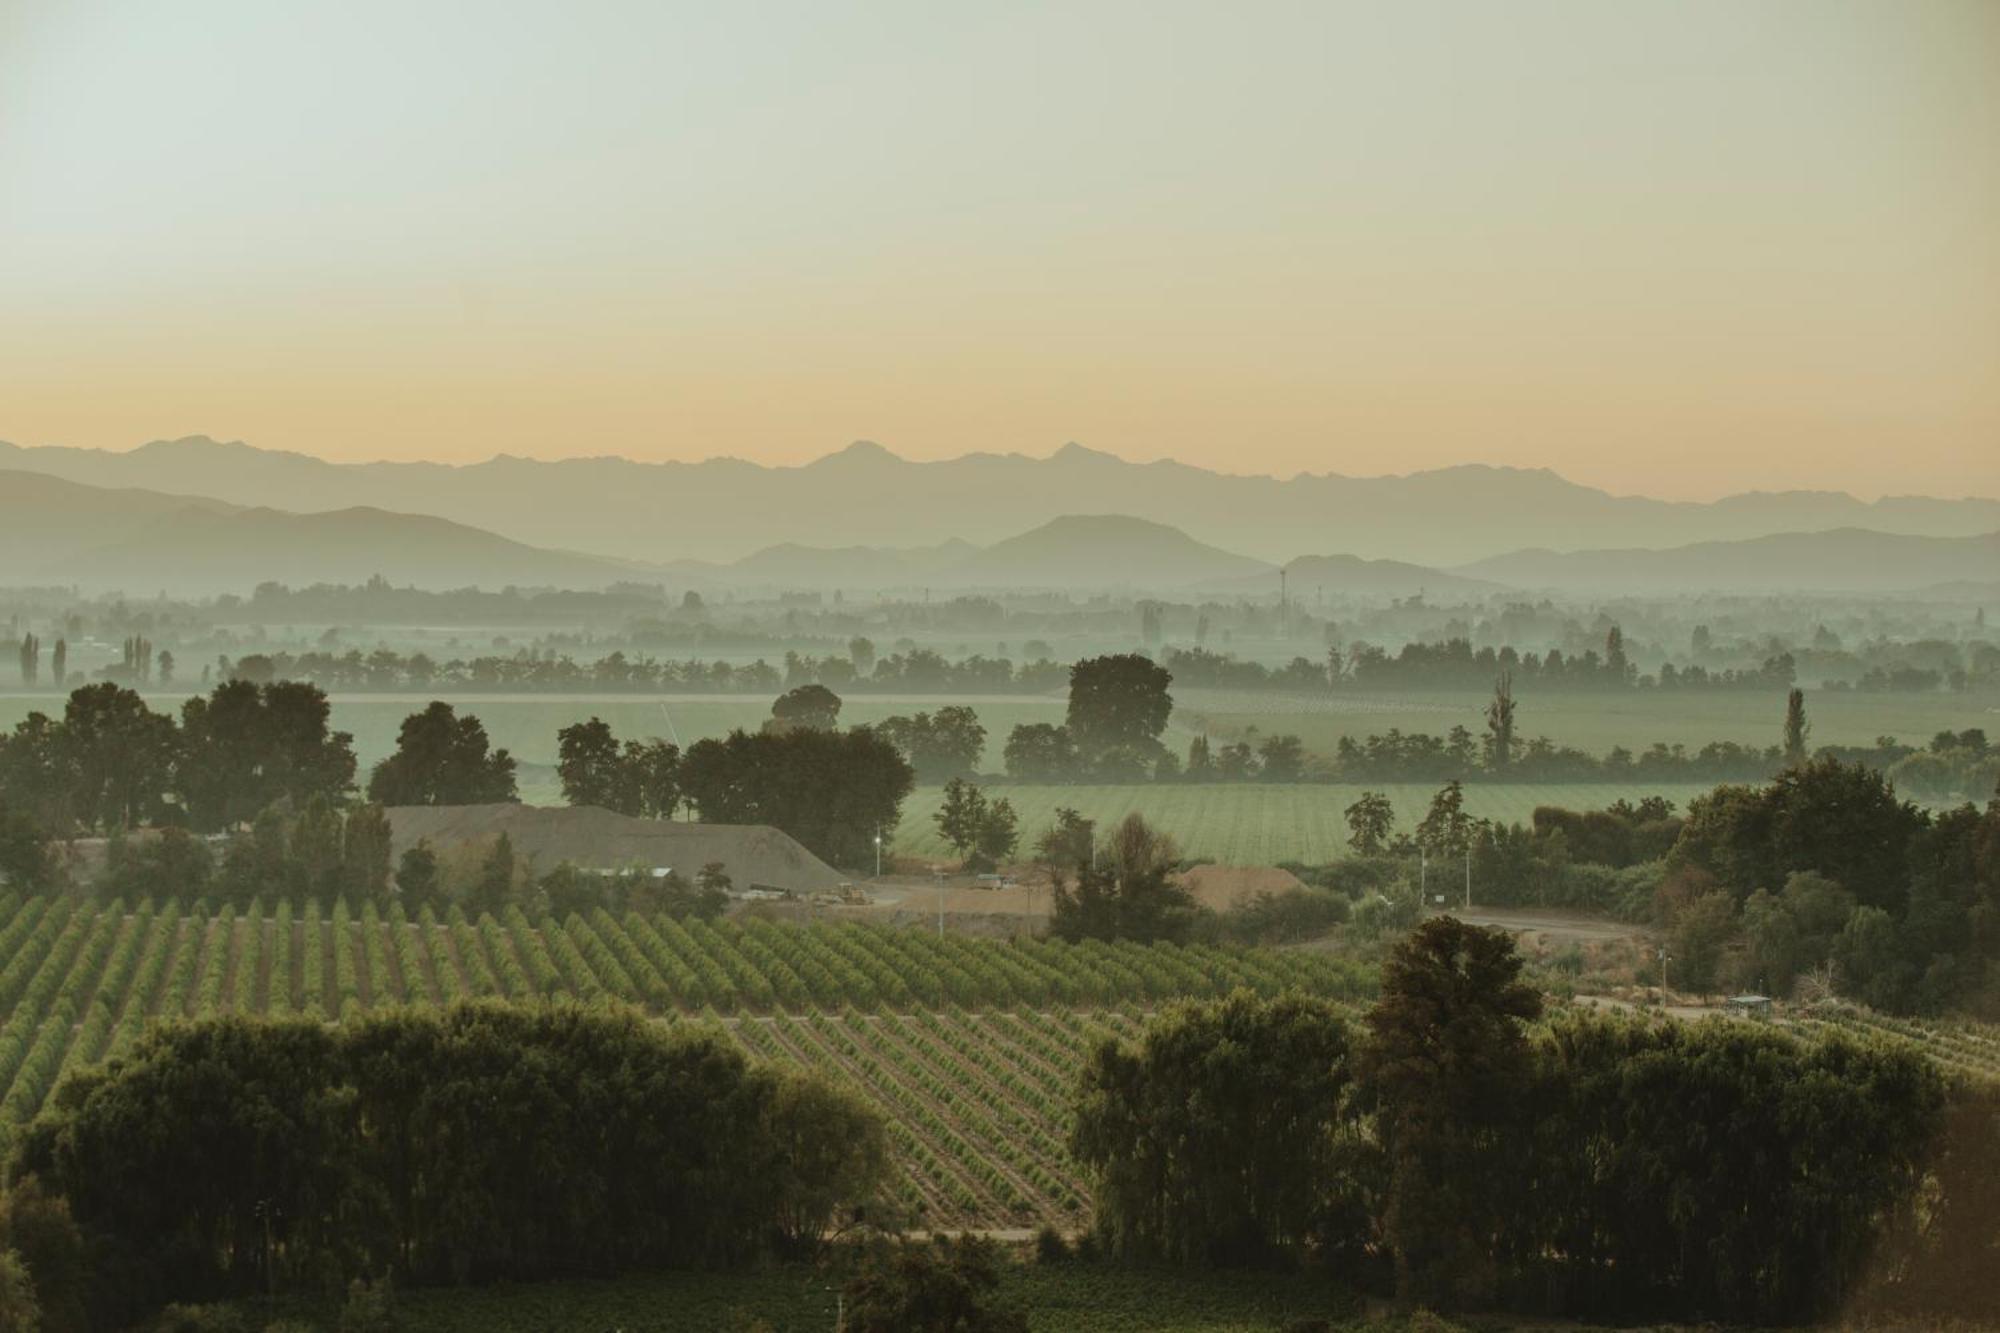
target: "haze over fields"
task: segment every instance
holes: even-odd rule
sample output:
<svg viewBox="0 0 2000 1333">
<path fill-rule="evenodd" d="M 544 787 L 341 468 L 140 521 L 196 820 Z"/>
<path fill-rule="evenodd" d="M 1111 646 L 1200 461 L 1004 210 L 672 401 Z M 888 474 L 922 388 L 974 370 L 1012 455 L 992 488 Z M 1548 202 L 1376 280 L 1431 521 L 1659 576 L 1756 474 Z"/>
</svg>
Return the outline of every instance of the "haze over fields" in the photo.
<svg viewBox="0 0 2000 1333">
<path fill-rule="evenodd" d="M 2000 505 L 2000 0 L 724 0 L 0 1 L 0 1331 L 999 1333 L 2000 1327 Z"/>
<path fill-rule="evenodd" d="M 1745 494 L 1706 504 L 1610 495 L 1542 471 L 1469 467 L 1398 477 L 1246 477 L 1169 464 L 1138 465 L 1069 445 L 1047 458 L 981 455 L 913 464 L 874 446 L 856 445 L 803 468 L 769 468 L 734 460 L 658 465 L 607 457 L 550 464 L 502 457 L 481 465 L 345 464 L 197 438 L 111 452 L 0 445 L 0 546 L 13 581 L 131 589 L 228 590 L 250 566 L 278 582 L 359 582 L 374 574 L 427 587 L 534 585 L 592 588 L 639 576 L 710 587 L 1156 589 L 1266 595 L 1283 563 L 1300 586 L 1399 596 L 1522 589 L 1905 590 L 1999 577 L 2000 500 L 1903 497 L 1864 502 L 1842 493 Z"/>
</svg>

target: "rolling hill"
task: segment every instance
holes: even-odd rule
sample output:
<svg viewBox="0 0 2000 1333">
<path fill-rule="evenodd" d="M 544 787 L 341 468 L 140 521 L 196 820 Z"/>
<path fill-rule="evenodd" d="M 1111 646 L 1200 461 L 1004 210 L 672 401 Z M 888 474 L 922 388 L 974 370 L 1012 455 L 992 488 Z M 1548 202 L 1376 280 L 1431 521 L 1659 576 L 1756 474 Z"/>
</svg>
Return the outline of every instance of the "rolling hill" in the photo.
<svg viewBox="0 0 2000 1333">
<path fill-rule="evenodd" d="M 1453 572 L 1525 588 L 1573 591 L 1874 592 L 1908 591 L 1963 581 L 1990 580 L 2000 567 L 2000 531 L 1969 537 L 1941 538 L 1844 528 L 1829 531 L 1783 533 L 1736 541 L 1703 542 L 1665 549 L 1620 548 L 1570 551 L 1526 550 L 1466 565 Z"/>
<path fill-rule="evenodd" d="M 395 583 L 430 588 L 545 584 L 590 589 L 634 576 L 633 565 L 534 547 L 442 519 L 361 507 L 317 513 L 238 507 L 209 500 L 137 490 L 107 490 L 29 474 L 0 472 L 0 552 L 9 582 L 75 584 L 88 588 L 185 593 L 241 592 L 266 579 L 298 585 L 320 582 L 360 583 L 377 573 Z"/>
<path fill-rule="evenodd" d="M 1191 589 L 1226 579 L 1275 574 L 1271 565 L 1199 542 L 1178 528 L 1130 516 L 1108 515 L 1067 515 L 973 553 L 940 574 L 938 581 L 955 586 L 1059 589 L 1123 587 L 1153 589 Z"/>
<path fill-rule="evenodd" d="M 1330 594 L 1373 598 L 1414 596 L 1418 594 L 1476 596 L 1504 590 L 1499 583 L 1411 563 L 1391 560 L 1370 560 L 1351 555 L 1301 556 L 1283 565 L 1293 596 L 1305 597 L 1320 589 Z M 1254 595 L 1269 594 L 1276 585 L 1269 572 L 1252 577 L 1226 580 L 1215 584 L 1215 590 Z"/>
</svg>

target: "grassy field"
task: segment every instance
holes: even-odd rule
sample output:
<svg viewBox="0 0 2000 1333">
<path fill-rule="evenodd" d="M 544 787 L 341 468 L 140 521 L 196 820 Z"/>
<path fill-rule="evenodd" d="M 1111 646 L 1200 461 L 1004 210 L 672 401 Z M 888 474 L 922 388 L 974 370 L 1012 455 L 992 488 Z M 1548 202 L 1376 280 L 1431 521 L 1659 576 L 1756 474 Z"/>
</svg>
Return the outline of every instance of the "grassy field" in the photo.
<svg viewBox="0 0 2000 1333">
<path fill-rule="evenodd" d="M 517 907 L 479 920 L 336 906 L 188 912 L 169 902 L 100 907 L 70 897 L 0 894 L 0 1138 L 32 1117 L 64 1075 L 126 1051 L 156 1022 L 233 1013 L 354 1021 L 385 1007 L 430 1007 L 471 998 L 630 1004 L 666 1022 L 711 1023 L 753 1058 L 814 1068 L 853 1086 L 885 1115 L 897 1169 L 895 1196 L 918 1228 L 1074 1226 L 1087 1214 L 1087 1193 L 1064 1149 L 1070 1090 L 1086 1053 L 1103 1038 L 1135 1036 L 1144 1011 L 1182 997 L 1219 995 L 1241 986 L 1269 995 L 1290 987 L 1350 1000 L 1373 989 L 1369 971 L 1320 953 L 1189 946 L 986 940 L 859 924 L 685 923 L 635 914 L 530 922 Z"/>
<path fill-rule="evenodd" d="M 760 696 L 696 695 L 662 697 L 607 694 L 441 696 L 482 720 L 494 745 L 508 748 L 525 766 L 553 766 L 557 757 L 557 731 L 568 725 L 597 715 L 622 738 L 676 737 L 683 746 L 707 737 L 720 737 L 737 728 L 756 730 L 770 715 L 771 698 Z M 883 696 L 855 696 L 844 701 L 840 720 L 847 725 L 878 722 L 895 714 L 907 715 L 957 703 L 973 706 L 989 735 L 983 767 L 996 772 L 1003 768 L 1002 752 L 1008 732 L 1016 725 L 1032 722 L 1061 723 L 1066 705 L 1062 698 L 1037 696 L 958 699 L 947 696 Z M 411 694 L 346 694 L 332 696 L 332 726 L 353 734 L 356 753 L 363 772 L 393 751 L 400 722 L 439 695 Z M 63 696 L 49 693 L 40 695 L 0 694 L 0 730 L 9 730 L 32 710 L 61 715 Z M 147 695 L 152 708 L 177 714 L 186 693 L 158 692 Z M 1184 748 L 1188 734 L 1174 730 L 1168 738 Z"/>
<path fill-rule="evenodd" d="M 672 1274 L 607 1282 L 406 1293 L 399 1302 L 406 1326 L 432 1333 L 669 1333 L 823 1333 L 836 1327 L 837 1293 L 845 1275 L 839 1270 L 786 1267 L 732 1273 Z M 1347 1319 L 1358 1303 L 1348 1290 L 1311 1275 L 1005 1263 L 998 1299 L 1024 1314 L 1034 1333 L 1270 1333 L 1295 1319 L 1328 1319 L 1330 1329 L 1396 1333 L 1408 1326 L 1402 1321 L 1366 1322 Z M 331 1331 L 337 1324 L 337 1310 L 286 1305 L 276 1312 Z M 246 1304 L 247 1314 L 261 1316 L 261 1306 Z"/>
<path fill-rule="evenodd" d="M 1343 811 L 1365 790 L 1361 785 L 1240 783 L 1191 785 L 992 786 L 988 794 L 1009 798 L 1020 817 L 1024 852 L 1053 820 L 1057 806 L 1072 806 L 1104 828 L 1134 810 L 1172 835 L 1186 855 L 1212 859 L 1223 864 L 1268 865 L 1286 861 L 1320 864 L 1348 854 Z M 1478 817 L 1526 823 L 1537 805 L 1552 804 L 1577 809 L 1601 808 L 1618 799 L 1663 794 L 1684 810 L 1687 800 L 1711 789 L 1711 784 L 1471 784 L 1464 787 L 1467 811 Z M 908 800 L 894 843 L 898 855 L 942 861 L 957 859 L 938 833 L 933 818 L 941 800 L 939 788 L 925 788 Z M 1402 827 L 1411 828 L 1423 815 L 1437 787 L 1431 784 L 1374 784 L 1390 798 Z"/>
<path fill-rule="evenodd" d="M 1691 750 L 1716 739 L 1765 746 L 1778 744 L 1786 702 L 1783 691 L 1536 693 L 1530 685 L 1516 690 L 1518 734 L 1541 736 L 1599 755 L 1618 745 L 1637 752 L 1657 742 L 1686 744 Z M 1341 735 L 1363 736 L 1392 728 L 1440 734 L 1459 724 L 1482 735 L 1488 691 L 1292 695 L 1279 693 L 1176 690 L 1175 726 L 1233 738 L 1254 726 L 1260 734 L 1297 733 L 1312 753 L 1330 754 Z M 1815 745 L 1864 745 L 1885 734 L 1921 744 L 1940 730 L 1979 727 L 2000 731 L 2000 703 L 1991 698 L 1942 694 L 1871 694 L 1807 690 L 1807 707 Z"/>
<path fill-rule="evenodd" d="M 1658 740 L 1697 748 L 1713 739 L 1768 746 L 1778 741 L 1785 703 L 1781 692 L 1537 694 L 1526 687 L 1517 694 L 1517 727 L 1523 736 L 1539 735 L 1598 754 L 1620 745 L 1638 752 Z M 1379 733 L 1392 727 L 1441 734 L 1458 724 L 1482 732 L 1487 693 L 1442 691 L 1401 694 L 1295 694 L 1291 693 L 1175 690 L 1176 707 L 1165 741 L 1179 753 L 1197 732 L 1231 740 L 1249 732 L 1298 734 L 1314 754 L 1331 754 L 1340 736 Z M 553 765 L 558 729 L 595 714 L 623 737 L 678 736 L 683 745 L 739 727 L 753 730 L 769 716 L 770 700 L 761 696 L 691 695 L 656 697 L 610 694 L 462 695 L 452 701 L 483 719 L 494 744 L 508 747 L 524 765 Z M 1866 694 L 1807 691 L 1814 744 L 1866 744 L 1885 734 L 1921 744 L 1938 731 L 1982 727 L 2000 733 L 2000 706 L 1991 699 L 1941 694 Z M 844 701 L 843 723 L 864 723 L 961 702 L 972 706 L 989 732 L 983 771 L 1000 772 L 1006 735 L 1021 722 L 1062 722 L 1066 704 L 1060 696 L 854 696 Z M 352 733 L 363 769 L 391 752 L 401 719 L 424 706 L 432 695 L 335 695 L 333 724 Z M 0 695 L 0 728 L 10 728 L 32 709 L 60 713 L 60 695 Z M 176 712 L 186 693 L 158 692 L 149 697 L 154 708 Z"/>
</svg>

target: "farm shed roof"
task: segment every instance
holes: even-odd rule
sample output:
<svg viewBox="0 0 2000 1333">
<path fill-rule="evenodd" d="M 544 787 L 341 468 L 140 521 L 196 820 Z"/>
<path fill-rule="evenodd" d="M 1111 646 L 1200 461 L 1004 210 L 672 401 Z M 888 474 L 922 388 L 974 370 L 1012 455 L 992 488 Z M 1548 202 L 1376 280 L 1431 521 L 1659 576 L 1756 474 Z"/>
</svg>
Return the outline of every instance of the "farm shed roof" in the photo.
<svg viewBox="0 0 2000 1333">
<path fill-rule="evenodd" d="M 518 855 L 532 858 L 544 870 L 566 861 L 588 870 L 672 868 L 690 879 L 708 862 L 721 862 L 739 889 L 762 884 L 805 893 L 835 887 L 846 879 L 787 834 L 771 826 L 689 823 L 628 817 L 597 807 L 552 807 L 515 804 L 490 804 L 466 806 L 399 806 L 386 809 L 392 830 L 392 856 L 425 839 L 436 849 L 497 838 L 504 831 Z"/>
</svg>

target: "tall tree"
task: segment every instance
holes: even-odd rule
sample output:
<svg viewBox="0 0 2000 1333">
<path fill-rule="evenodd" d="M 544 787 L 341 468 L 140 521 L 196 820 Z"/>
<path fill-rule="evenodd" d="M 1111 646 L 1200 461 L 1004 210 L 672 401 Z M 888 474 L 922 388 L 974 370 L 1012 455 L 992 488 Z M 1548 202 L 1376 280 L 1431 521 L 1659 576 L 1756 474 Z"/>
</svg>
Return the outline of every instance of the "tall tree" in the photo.
<svg viewBox="0 0 2000 1333">
<path fill-rule="evenodd" d="M 26 812 L 10 807 L 0 798 L 0 881 L 20 891 L 36 892 L 49 887 L 55 878 L 56 864 L 50 852 L 47 838 L 39 822 Z"/>
<path fill-rule="evenodd" d="M 171 718 L 151 711 L 137 693 L 109 681 L 77 688 L 68 699 L 58 741 L 74 784 L 73 809 L 86 826 L 106 829 L 131 828 L 150 822 L 164 810 L 172 783 L 179 738 Z"/>
<path fill-rule="evenodd" d="M 1787 766 L 1795 766 L 1804 763 L 1808 756 L 1808 739 L 1810 730 L 1805 711 L 1803 689 L 1793 688 L 1788 693 L 1782 745 L 1784 761 Z"/>
<path fill-rule="evenodd" d="M 1117 749 L 1135 749 L 1149 755 L 1156 750 L 1172 711 L 1171 673 L 1142 655 L 1128 654 L 1104 656 L 1076 662 L 1071 669 L 1066 727 L 1081 754 L 1089 761 Z"/>
<path fill-rule="evenodd" d="M 1036 851 L 1039 859 L 1053 874 L 1076 867 L 1089 865 L 1094 859 L 1095 839 L 1095 824 L 1072 807 L 1060 806 L 1054 811 L 1055 821 L 1036 841 Z"/>
<path fill-rule="evenodd" d="M 1014 856 L 1019 844 L 1018 817 L 1009 799 L 1002 797 L 989 802 L 984 817 L 980 823 L 974 848 L 975 858 L 978 864 L 984 867 L 996 866 Z"/>
<path fill-rule="evenodd" d="M 833 729 L 837 724 L 843 700 L 833 691 L 822 684 L 813 683 L 797 686 L 775 700 L 772 706 L 772 717 L 782 723 L 824 730 Z"/>
<path fill-rule="evenodd" d="M 402 721 L 396 751 L 375 766 L 368 785 L 369 800 L 385 805 L 461 805 L 516 801 L 515 761 L 506 749 L 490 750 L 486 731 L 476 716 L 468 714 L 461 719 L 450 704 L 438 701 Z"/>
<path fill-rule="evenodd" d="M 1350 831 L 1349 846 L 1357 853 L 1364 856 L 1380 855 L 1387 850 L 1388 841 L 1394 830 L 1395 816 L 1392 804 L 1387 796 L 1377 791 L 1364 791 L 1358 800 L 1346 808 L 1344 815 Z"/>
<path fill-rule="evenodd" d="M 1267 1265 L 1295 1260 L 1309 1252 L 1358 1251 L 1367 1233 L 1337 1206 L 1354 1194 L 1348 1175 L 1361 1141 L 1352 1097 L 1347 1024 L 1330 1004 L 1292 992 L 1270 1000 L 1240 990 L 1225 1000 L 1178 1006 L 1148 1026 L 1136 1047 L 1106 1041 L 1085 1063 L 1070 1139 L 1072 1154 L 1093 1176 L 1098 1233 L 1123 1257 L 1182 1265 Z"/>
<path fill-rule="evenodd" d="M 391 880 L 392 828 L 382 806 L 370 803 L 358 806 L 348 812 L 342 830 L 341 874 L 345 891 L 364 901 L 381 901 L 387 898 Z"/>
<path fill-rule="evenodd" d="M 1493 772 L 1504 772 L 1511 766 L 1514 757 L 1515 705 L 1511 688 L 1511 674 L 1503 671 L 1496 680 L 1493 697 L 1487 709 L 1487 735 L 1484 742 L 1486 767 Z"/>
<path fill-rule="evenodd" d="M 977 843 L 987 814 L 987 801 L 980 787 L 954 777 L 944 786 L 942 803 L 933 818 L 941 836 L 965 860 Z"/>
<path fill-rule="evenodd" d="M 733 732 L 725 739 L 707 739 L 690 746 L 680 764 L 680 792 L 704 822 L 774 825 L 834 865 L 854 870 L 872 864 L 875 834 L 894 830 L 914 782 L 913 770 L 894 746 L 867 728 L 844 732 L 801 730 L 783 734 Z"/>
<path fill-rule="evenodd" d="M 1023 723 L 1012 728 L 1005 746 L 1004 760 L 1007 773 L 1014 778 L 1031 782 L 1058 783 L 1071 781 L 1077 776 L 1078 758 L 1072 738 L 1065 727 L 1048 723 Z"/>
<path fill-rule="evenodd" d="M 353 785 L 356 768 L 351 735 L 330 728 L 331 704 L 321 687 L 303 681 L 276 681 L 263 684 L 232 678 L 184 704 L 176 782 L 195 828 L 214 831 L 240 827 L 281 799 L 300 809 L 317 798 L 334 804 L 343 800 Z"/>
<path fill-rule="evenodd" d="M 921 782 L 940 782 L 976 772 L 984 750 L 986 732 L 973 709 L 959 704 L 909 716 L 894 716 L 874 725 L 872 730 L 903 753 Z"/>
<path fill-rule="evenodd" d="M 572 806 L 594 806 L 626 813 L 637 813 L 627 805 L 636 805 L 635 793 L 629 793 L 623 753 L 609 725 L 594 715 L 587 720 L 558 729 L 558 772 L 565 801 Z"/>
<path fill-rule="evenodd" d="M 1195 901 L 1173 877 L 1179 854 L 1172 840 L 1132 813 L 1108 834 L 1097 863 L 1076 866 L 1073 886 L 1060 866 L 1053 870 L 1051 932 L 1059 938 L 1072 940 L 1129 938 L 1143 942 L 1185 939 L 1195 919 Z"/>
<path fill-rule="evenodd" d="M 1428 811 L 1416 830 L 1416 842 L 1433 855 L 1460 855 L 1470 846 L 1473 822 L 1464 809 L 1462 784 L 1454 778 L 1435 793 Z"/>
<path fill-rule="evenodd" d="M 1606 633 L 1606 670 L 1621 684 L 1629 684 L 1637 670 L 1628 659 L 1622 627 L 1614 623 Z"/>
<path fill-rule="evenodd" d="M 1426 920 L 1392 950 L 1383 968 L 1380 999 L 1367 1015 L 1368 1038 L 1362 1056 L 1363 1081 L 1377 1109 L 1377 1133 L 1388 1160 L 1389 1180 L 1384 1222 L 1400 1300 L 1454 1309 L 1491 1298 L 1497 1278 L 1492 1252 L 1506 1202 L 1502 1172 L 1528 1070 L 1523 1024 L 1540 1015 L 1540 993 L 1519 978 L 1523 963 L 1506 931 L 1471 926 L 1447 915 Z"/>
</svg>

